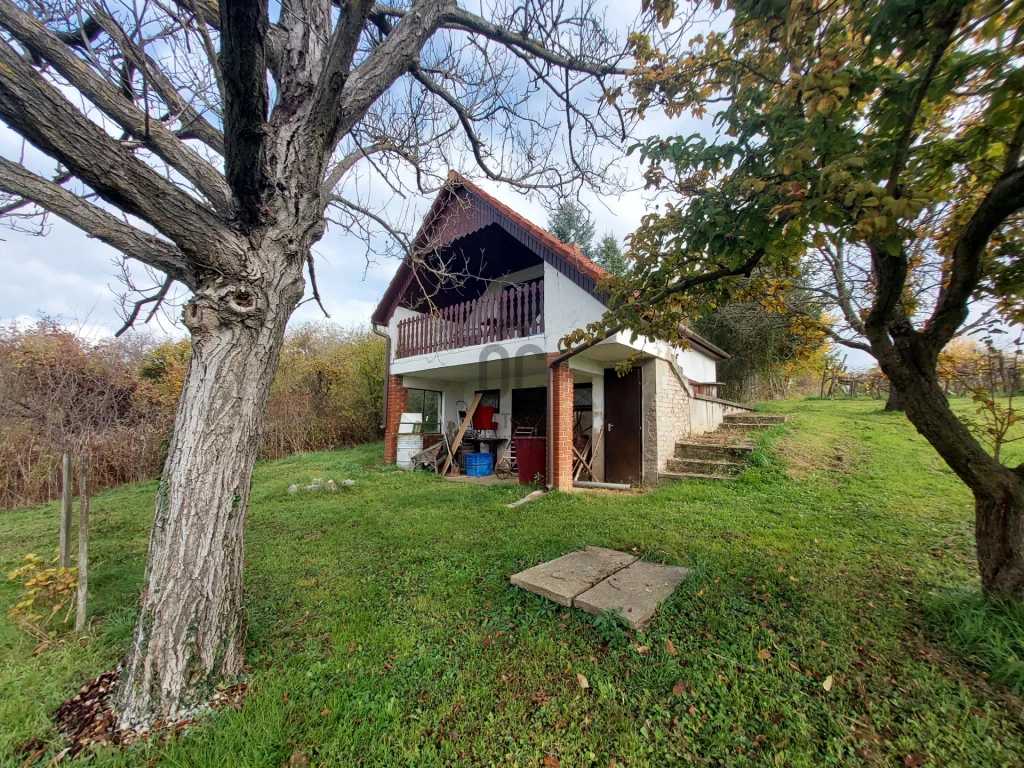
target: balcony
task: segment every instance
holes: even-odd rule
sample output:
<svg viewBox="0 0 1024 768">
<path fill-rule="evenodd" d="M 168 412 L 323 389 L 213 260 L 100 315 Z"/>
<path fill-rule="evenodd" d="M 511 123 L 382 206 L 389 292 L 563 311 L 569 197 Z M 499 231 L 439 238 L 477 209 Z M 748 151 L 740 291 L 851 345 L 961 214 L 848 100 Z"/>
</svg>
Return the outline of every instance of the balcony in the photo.
<svg viewBox="0 0 1024 768">
<path fill-rule="evenodd" d="M 398 324 L 396 358 L 404 358 L 527 337 L 544 332 L 543 279 L 517 285 L 468 301 L 435 310 L 430 313 L 402 320 Z"/>
</svg>

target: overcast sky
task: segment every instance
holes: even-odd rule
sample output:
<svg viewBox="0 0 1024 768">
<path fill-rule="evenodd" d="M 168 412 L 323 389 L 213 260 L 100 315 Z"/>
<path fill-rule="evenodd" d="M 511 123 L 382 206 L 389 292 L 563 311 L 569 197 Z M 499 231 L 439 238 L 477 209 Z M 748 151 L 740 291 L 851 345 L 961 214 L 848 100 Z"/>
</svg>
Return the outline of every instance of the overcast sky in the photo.
<svg viewBox="0 0 1024 768">
<path fill-rule="evenodd" d="M 0 229 L 0 322 L 31 321 L 42 315 L 59 317 L 68 325 L 93 338 L 112 334 L 122 324 L 117 297 L 121 290 L 116 252 L 52 216 L 48 232 L 44 238 Z M 333 320 L 343 325 L 365 324 L 399 264 L 392 258 L 368 264 L 364 243 L 336 228 L 330 229 L 315 248 L 318 282 L 324 303 Z M 651 205 L 650 195 L 640 191 L 640 167 L 634 157 L 624 161 L 636 190 L 602 202 L 589 195 L 583 197 L 597 223 L 598 237 L 610 230 L 621 243 Z M 543 226 L 548 217 L 540 199 L 530 199 L 506 187 L 481 181 L 482 185 L 520 213 Z M 701 130 L 701 125 L 690 118 L 669 119 L 656 114 L 645 121 L 636 135 L 688 134 Z M 639 0 L 609 3 L 609 21 L 624 36 L 639 7 Z M 23 155 L 21 139 L 0 123 L 0 154 L 11 159 Z M 292 324 L 324 317 L 315 303 L 305 303 L 295 312 Z M 158 318 L 149 328 L 157 334 L 184 335 L 184 330 Z M 849 361 L 856 366 L 871 362 L 865 354 L 853 353 Z M 430 200 L 416 201 L 424 213 Z M 26 166 L 35 165 L 29 152 Z M 455 169 L 472 173 L 472 167 Z"/>
</svg>

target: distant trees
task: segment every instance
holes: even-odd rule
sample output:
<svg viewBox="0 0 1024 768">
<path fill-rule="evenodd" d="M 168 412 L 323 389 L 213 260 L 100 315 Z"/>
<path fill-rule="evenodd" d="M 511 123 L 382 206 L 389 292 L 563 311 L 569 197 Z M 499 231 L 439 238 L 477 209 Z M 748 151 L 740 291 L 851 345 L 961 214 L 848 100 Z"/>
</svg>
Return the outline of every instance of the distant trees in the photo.
<svg viewBox="0 0 1024 768">
<path fill-rule="evenodd" d="M 0 329 L 0 509 L 54 498 L 60 490 L 61 453 L 93 452 L 91 467 L 94 488 L 149 478 L 165 441 L 173 408 L 160 410 L 152 388 L 137 377 L 137 363 L 144 350 L 138 338 L 87 343 L 52 320 L 45 319 L 26 329 L 12 326 Z"/>
<path fill-rule="evenodd" d="M 571 245 L 576 244 L 582 253 L 590 259 L 594 259 L 595 253 L 593 246 L 593 241 L 595 233 L 595 226 L 587 209 L 580 204 L 569 200 L 563 200 L 558 205 L 549 215 L 547 227 L 549 232 L 563 242 Z"/>
<path fill-rule="evenodd" d="M 93 490 L 157 477 L 166 451 L 170 431 L 192 350 L 187 340 L 154 344 L 144 337 L 132 336 L 89 343 L 48 318 L 28 328 L 0 327 L 0 510 L 55 499 L 61 492 L 61 454 L 89 452 L 88 484 Z M 306 324 L 288 332 L 274 383 L 259 453 L 268 460 L 299 452 L 321 450 L 378 439 L 381 435 L 384 364 L 383 340 L 364 329 L 345 329 L 327 322 Z"/>
<path fill-rule="evenodd" d="M 627 265 L 617 240 L 612 233 L 608 232 L 599 241 L 594 259 L 599 265 L 615 276 L 622 277 L 627 269 Z"/>
<path fill-rule="evenodd" d="M 571 245 L 577 245 L 582 253 L 612 274 L 619 277 L 623 276 L 628 268 L 618 241 L 612 232 L 606 232 L 595 245 L 595 225 L 588 210 L 580 204 L 569 200 L 564 200 L 549 215 L 547 230 L 560 240 Z"/>
<path fill-rule="evenodd" d="M 786 295 L 784 304 L 766 306 L 762 302 L 754 300 L 730 303 L 701 316 L 692 326 L 696 332 L 729 352 L 731 358 L 718 364 L 718 379 L 725 385 L 718 390 L 723 397 L 739 401 L 749 401 L 785 397 L 792 379 L 813 370 L 819 374 L 831 344 L 823 328 L 822 308 L 818 301 L 805 291 L 792 291 Z"/>
</svg>

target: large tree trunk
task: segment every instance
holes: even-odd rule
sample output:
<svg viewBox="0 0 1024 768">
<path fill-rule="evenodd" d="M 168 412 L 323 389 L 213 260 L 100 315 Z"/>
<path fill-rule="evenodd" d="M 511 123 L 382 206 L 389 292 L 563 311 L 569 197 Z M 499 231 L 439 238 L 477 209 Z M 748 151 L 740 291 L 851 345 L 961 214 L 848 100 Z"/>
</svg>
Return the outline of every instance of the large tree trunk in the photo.
<svg viewBox="0 0 1024 768">
<path fill-rule="evenodd" d="M 243 539 L 252 470 L 257 454 L 266 405 L 278 362 L 286 324 L 303 291 L 302 258 L 293 252 L 245 254 L 246 277 L 234 280 L 221 276 L 203 286 L 184 310 L 184 319 L 192 334 L 193 353 L 177 412 L 169 451 L 158 492 L 139 616 L 131 648 L 121 673 L 116 703 L 121 729 L 137 729 L 182 716 L 207 702 L 217 683 L 239 675 L 244 669 L 243 584 Z"/>
<path fill-rule="evenodd" d="M 888 397 L 883 411 L 892 412 L 901 412 L 905 410 L 903 402 L 903 398 L 899 390 L 890 381 Z"/>
<path fill-rule="evenodd" d="M 1003 465 L 990 456 L 953 412 L 936 376 L 920 375 L 900 366 L 885 372 L 891 377 L 898 376 L 907 416 L 917 429 L 935 448 L 950 467 L 971 490 L 975 498 L 977 553 L 983 591 L 990 598 L 1024 601 L 1024 464 L 1013 469 Z"/>
</svg>

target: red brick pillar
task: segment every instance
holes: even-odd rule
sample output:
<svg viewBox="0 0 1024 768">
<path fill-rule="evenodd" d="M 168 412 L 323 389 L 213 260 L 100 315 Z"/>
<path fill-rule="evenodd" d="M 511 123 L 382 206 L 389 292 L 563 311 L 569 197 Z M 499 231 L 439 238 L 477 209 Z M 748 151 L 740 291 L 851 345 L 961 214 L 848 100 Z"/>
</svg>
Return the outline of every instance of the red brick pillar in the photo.
<svg viewBox="0 0 1024 768">
<path fill-rule="evenodd" d="M 395 464 L 397 457 L 397 442 L 399 425 L 402 413 L 406 411 L 408 400 L 408 391 L 403 385 L 403 376 L 391 375 L 387 383 L 387 422 L 385 426 L 385 439 L 384 456 L 385 464 Z"/>
<path fill-rule="evenodd" d="M 551 424 L 551 432 L 548 436 L 548 450 L 553 452 L 551 461 L 552 475 L 549 479 L 551 486 L 558 490 L 567 491 L 572 489 L 573 391 L 574 377 L 567 360 L 551 369 L 551 401 L 552 405 Z"/>
</svg>

